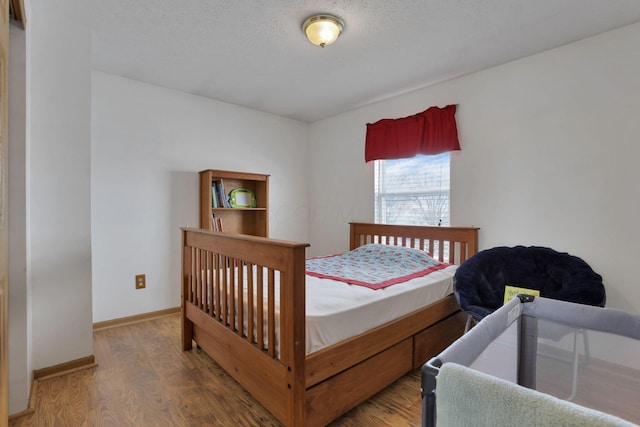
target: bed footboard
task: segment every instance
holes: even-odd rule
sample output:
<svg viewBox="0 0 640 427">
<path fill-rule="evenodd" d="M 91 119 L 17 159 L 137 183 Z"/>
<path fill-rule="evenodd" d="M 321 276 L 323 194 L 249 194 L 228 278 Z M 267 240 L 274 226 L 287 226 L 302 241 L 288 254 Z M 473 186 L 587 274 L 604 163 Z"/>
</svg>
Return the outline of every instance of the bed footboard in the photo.
<svg viewBox="0 0 640 427">
<path fill-rule="evenodd" d="M 183 228 L 182 339 L 182 350 L 190 350 L 193 340 L 270 411 L 286 425 L 302 425 L 305 415 L 304 401 L 305 357 L 305 250 L 309 245 L 250 236 L 215 232 L 198 229 Z"/>
</svg>

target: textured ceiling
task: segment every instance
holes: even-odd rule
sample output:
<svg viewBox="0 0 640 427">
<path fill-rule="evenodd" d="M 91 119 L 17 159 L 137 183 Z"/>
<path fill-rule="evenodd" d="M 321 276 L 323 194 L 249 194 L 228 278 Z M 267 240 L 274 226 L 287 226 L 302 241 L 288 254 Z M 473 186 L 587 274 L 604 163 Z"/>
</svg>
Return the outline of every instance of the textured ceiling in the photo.
<svg viewBox="0 0 640 427">
<path fill-rule="evenodd" d="M 95 69 L 170 88 L 309 122 L 321 119 L 407 91 L 507 62 L 609 30 L 640 21 L 640 0 L 402 0 L 318 1 L 300 0 L 91 0 L 91 24 L 93 31 L 93 65 Z M 300 27 L 305 18 L 318 12 L 333 13 L 345 21 L 345 30 L 337 42 L 323 49 L 308 43 Z"/>
</svg>

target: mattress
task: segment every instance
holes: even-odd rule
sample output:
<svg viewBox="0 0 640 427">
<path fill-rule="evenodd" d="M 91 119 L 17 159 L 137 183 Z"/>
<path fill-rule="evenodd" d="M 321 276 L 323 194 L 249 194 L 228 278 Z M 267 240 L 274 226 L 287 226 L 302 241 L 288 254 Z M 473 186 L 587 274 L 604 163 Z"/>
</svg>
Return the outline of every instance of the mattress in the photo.
<svg viewBox="0 0 640 427">
<path fill-rule="evenodd" d="M 451 265 L 444 269 L 378 290 L 373 290 L 359 285 L 350 285 L 340 281 L 319 278 L 306 275 L 306 352 L 309 354 L 376 327 L 430 304 L 452 293 L 453 289 L 453 277 L 457 266 Z"/>
</svg>

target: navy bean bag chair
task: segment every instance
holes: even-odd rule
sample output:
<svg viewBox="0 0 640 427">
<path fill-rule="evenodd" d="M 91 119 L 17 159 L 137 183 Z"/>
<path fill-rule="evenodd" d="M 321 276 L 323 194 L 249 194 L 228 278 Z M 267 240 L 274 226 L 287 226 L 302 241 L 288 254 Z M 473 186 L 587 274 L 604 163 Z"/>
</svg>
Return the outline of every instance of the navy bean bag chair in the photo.
<svg viewBox="0 0 640 427">
<path fill-rule="evenodd" d="M 522 246 L 510 247 L 503 246 L 481 251 L 461 264 L 456 271 L 454 278 L 454 293 L 462 310 L 466 312 L 477 322 L 503 305 L 506 285 L 530 289 L 539 290 L 542 297 L 596 306 L 604 307 L 606 300 L 605 289 L 600 276 L 582 259 L 567 253 L 558 252 L 550 248 L 533 246 L 529 247 Z"/>
</svg>

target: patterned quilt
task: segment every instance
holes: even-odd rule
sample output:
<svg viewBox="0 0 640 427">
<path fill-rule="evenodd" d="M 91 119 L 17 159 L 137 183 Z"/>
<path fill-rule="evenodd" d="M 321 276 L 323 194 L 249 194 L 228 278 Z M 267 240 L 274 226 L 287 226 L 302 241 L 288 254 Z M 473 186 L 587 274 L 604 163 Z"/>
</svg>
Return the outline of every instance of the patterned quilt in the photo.
<svg viewBox="0 0 640 427">
<path fill-rule="evenodd" d="M 425 252 L 418 249 L 378 244 L 365 245 L 343 254 L 306 259 L 306 273 L 319 278 L 326 278 L 367 287 L 375 290 L 380 289 L 418 277 L 426 275 L 434 271 L 442 269 L 451 264 L 441 263 L 431 257 Z"/>
</svg>

